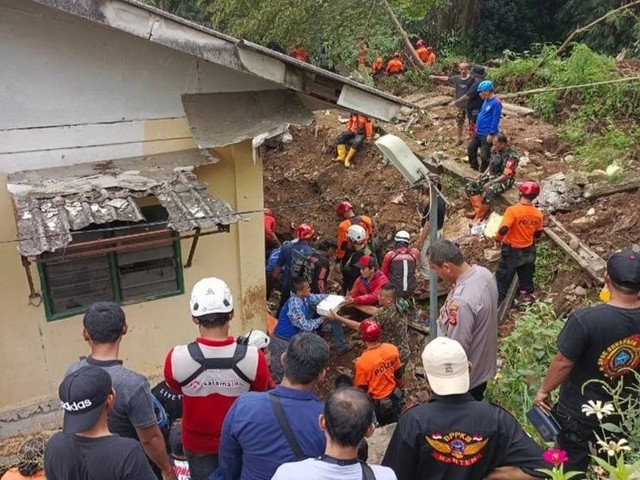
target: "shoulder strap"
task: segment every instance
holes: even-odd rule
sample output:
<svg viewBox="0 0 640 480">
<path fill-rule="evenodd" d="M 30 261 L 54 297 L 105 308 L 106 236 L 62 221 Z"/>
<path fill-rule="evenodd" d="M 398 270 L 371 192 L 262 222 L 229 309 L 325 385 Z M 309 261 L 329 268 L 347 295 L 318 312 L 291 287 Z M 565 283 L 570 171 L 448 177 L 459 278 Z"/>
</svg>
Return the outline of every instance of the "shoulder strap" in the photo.
<svg viewBox="0 0 640 480">
<path fill-rule="evenodd" d="M 366 463 L 365 462 L 361 462 L 362 474 L 362 479 L 365 480 L 376 480 L 376 478 L 372 468 Z"/>
<path fill-rule="evenodd" d="M 198 343 L 194 341 L 187 346 L 191 358 L 201 365 L 186 379 L 180 383 L 181 387 L 187 385 L 205 371 L 211 369 L 231 369 L 244 381 L 250 384 L 252 382 L 244 372 L 237 365 L 246 355 L 248 346 L 244 344 L 236 344 L 236 348 L 232 357 L 222 358 L 205 358 Z"/>
<path fill-rule="evenodd" d="M 272 408 L 281 429 L 297 461 L 308 458 L 303 452 L 287 420 L 281 404 L 280 399 L 277 395 L 270 393 L 269 395 Z"/>
</svg>

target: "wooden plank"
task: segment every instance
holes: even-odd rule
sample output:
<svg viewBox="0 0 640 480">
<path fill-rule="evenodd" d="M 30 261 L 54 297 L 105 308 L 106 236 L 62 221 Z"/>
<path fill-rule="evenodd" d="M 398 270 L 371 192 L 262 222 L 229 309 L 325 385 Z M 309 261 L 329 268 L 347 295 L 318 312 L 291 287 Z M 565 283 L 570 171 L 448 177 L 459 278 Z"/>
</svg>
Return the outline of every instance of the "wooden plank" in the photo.
<svg viewBox="0 0 640 480">
<path fill-rule="evenodd" d="M 506 296 L 502 303 L 500 305 L 498 311 L 498 325 L 502 325 L 506 322 L 508 318 L 508 314 L 515 298 L 519 281 L 517 273 L 513 279 L 510 286 Z"/>
<path fill-rule="evenodd" d="M 585 260 L 576 252 L 555 232 L 550 228 L 546 227 L 544 230 L 547 235 L 584 269 L 600 284 L 602 283 L 602 271 L 598 271 L 594 269 L 590 262 Z"/>
<path fill-rule="evenodd" d="M 176 268 L 172 257 L 170 265 L 161 266 L 156 268 L 145 269 L 141 271 L 137 271 L 125 272 L 121 270 L 120 275 L 120 283 L 122 288 L 129 288 L 145 284 L 154 281 L 173 280 L 177 279 Z"/>
<path fill-rule="evenodd" d="M 421 323 L 416 322 L 409 320 L 408 319 L 408 324 L 407 322 L 408 327 L 423 334 L 427 336 L 430 334 L 428 326 Z"/>
<path fill-rule="evenodd" d="M 128 301 L 136 299 L 148 298 L 148 297 L 176 291 L 178 290 L 178 284 L 176 279 L 173 280 L 149 283 L 145 285 L 141 285 L 130 288 L 122 288 L 122 298 L 124 301 Z"/>
<path fill-rule="evenodd" d="M 136 251 L 117 254 L 117 262 L 120 267 L 137 263 L 166 258 L 173 258 L 175 254 L 173 245 L 152 248 Z"/>
</svg>

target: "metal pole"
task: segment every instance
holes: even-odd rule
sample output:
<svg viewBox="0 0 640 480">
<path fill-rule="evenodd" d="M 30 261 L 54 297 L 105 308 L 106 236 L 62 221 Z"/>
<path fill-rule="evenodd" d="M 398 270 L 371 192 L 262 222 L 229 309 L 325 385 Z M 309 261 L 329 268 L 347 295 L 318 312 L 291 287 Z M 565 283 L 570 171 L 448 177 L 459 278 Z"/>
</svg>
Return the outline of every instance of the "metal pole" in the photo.
<svg viewBox="0 0 640 480">
<path fill-rule="evenodd" d="M 430 305 L 430 338 L 432 339 L 437 337 L 437 324 L 436 322 L 438 314 L 438 298 L 437 294 L 438 288 L 438 278 L 433 268 L 430 272 L 430 295 L 429 299 Z M 430 245 L 433 245 L 437 241 L 438 211 L 437 205 L 438 201 L 438 193 L 436 187 L 433 182 L 429 181 L 430 189 L 430 213 L 429 217 L 430 227 Z"/>
</svg>

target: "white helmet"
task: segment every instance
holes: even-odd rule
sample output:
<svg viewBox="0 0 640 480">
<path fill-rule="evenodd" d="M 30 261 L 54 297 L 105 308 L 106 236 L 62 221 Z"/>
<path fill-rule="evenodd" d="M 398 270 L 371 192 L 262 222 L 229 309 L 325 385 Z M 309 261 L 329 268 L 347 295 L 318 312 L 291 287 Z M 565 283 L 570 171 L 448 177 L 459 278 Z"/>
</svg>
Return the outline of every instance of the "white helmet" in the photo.
<svg viewBox="0 0 640 480">
<path fill-rule="evenodd" d="M 351 225 L 347 231 L 347 235 L 348 239 L 355 243 L 361 243 L 365 241 L 367 237 L 366 230 L 362 226 L 358 225 Z"/>
<path fill-rule="evenodd" d="M 243 335 L 243 339 L 246 341 L 247 345 L 256 347 L 260 349 L 266 348 L 270 343 L 270 337 L 264 332 L 260 330 L 253 330 Z"/>
<path fill-rule="evenodd" d="M 192 316 L 197 317 L 213 313 L 228 313 L 233 311 L 233 298 L 229 288 L 225 282 L 218 278 L 212 277 L 210 278 L 205 278 L 196 283 L 192 290 L 190 301 L 190 307 Z"/>
<path fill-rule="evenodd" d="M 396 233 L 395 238 L 394 237 L 395 242 L 406 243 L 410 243 L 410 233 L 405 230 L 401 230 Z"/>
</svg>

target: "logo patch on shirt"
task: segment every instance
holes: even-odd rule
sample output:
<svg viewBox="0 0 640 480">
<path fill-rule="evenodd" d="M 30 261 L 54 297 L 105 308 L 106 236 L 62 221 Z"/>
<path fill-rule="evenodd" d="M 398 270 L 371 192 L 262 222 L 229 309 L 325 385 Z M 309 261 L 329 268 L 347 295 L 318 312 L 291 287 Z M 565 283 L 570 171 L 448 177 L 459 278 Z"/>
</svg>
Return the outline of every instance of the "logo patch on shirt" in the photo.
<svg viewBox="0 0 640 480">
<path fill-rule="evenodd" d="M 602 373 L 609 378 L 614 378 L 628 374 L 632 370 L 640 368 L 640 334 L 635 334 L 612 344 L 603 351 L 598 360 L 598 365 Z"/>
<path fill-rule="evenodd" d="M 458 306 L 452 303 L 451 302 L 448 306 L 448 323 L 452 326 L 456 326 L 458 323 Z"/>
<path fill-rule="evenodd" d="M 488 438 L 478 435 L 471 435 L 461 432 L 454 432 L 444 435 L 437 433 L 425 436 L 426 441 L 433 449 L 432 455 L 434 459 L 442 463 L 451 464 L 459 466 L 466 467 L 473 465 L 479 461 L 483 456 L 482 451 L 488 442 Z"/>
</svg>

